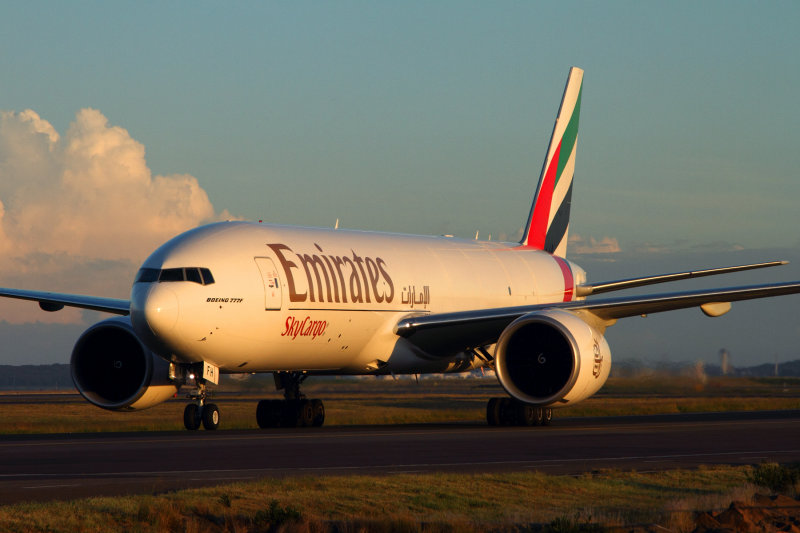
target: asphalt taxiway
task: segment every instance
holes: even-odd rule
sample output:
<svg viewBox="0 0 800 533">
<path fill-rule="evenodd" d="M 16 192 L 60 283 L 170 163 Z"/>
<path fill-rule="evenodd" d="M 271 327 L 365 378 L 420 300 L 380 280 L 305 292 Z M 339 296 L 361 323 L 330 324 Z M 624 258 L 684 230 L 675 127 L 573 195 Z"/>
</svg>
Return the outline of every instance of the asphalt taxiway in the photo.
<svg viewBox="0 0 800 533">
<path fill-rule="evenodd" d="M 510 428 L 457 424 L 337 427 L 290 429 L 142 433 L 22 435 L 0 436 L 0 504 L 91 496 L 148 493 L 258 479 L 270 476 L 424 473 L 429 472 L 495 472 L 529 470 L 564 475 L 607 469 L 647 471 L 717 464 L 756 464 L 766 461 L 788 462 L 800 461 L 800 410 L 786 411 L 556 419 L 551 427 Z"/>
</svg>

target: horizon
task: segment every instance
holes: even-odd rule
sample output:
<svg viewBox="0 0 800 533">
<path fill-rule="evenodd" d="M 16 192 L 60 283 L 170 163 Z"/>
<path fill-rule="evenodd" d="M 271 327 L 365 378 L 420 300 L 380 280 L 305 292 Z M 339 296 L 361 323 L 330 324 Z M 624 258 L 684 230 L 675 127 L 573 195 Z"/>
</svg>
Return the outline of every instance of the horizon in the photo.
<svg viewBox="0 0 800 533">
<path fill-rule="evenodd" d="M 417 234 L 492 235 L 492 240 L 513 240 L 526 219 L 569 66 L 586 70 L 567 257 L 584 267 L 593 281 L 780 259 L 794 260 L 778 269 L 668 285 L 662 291 L 800 279 L 799 150 L 800 107 L 794 105 L 800 70 L 791 68 L 800 40 L 795 27 L 800 5 L 790 2 L 756 5 L 719 1 L 699 13 L 691 2 L 657 5 L 575 2 L 552 5 L 459 3 L 384 5 L 362 3 L 220 6 L 212 4 L 130 7 L 91 2 L 75 6 L 53 3 L 0 7 L 0 43 L 8 53 L 0 57 L 6 75 L 0 92 L 0 286 L 127 298 L 133 275 L 149 253 L 172 236 L 201 223 L 228 218 L 314 226 L 334 226 Z M 735 304 L 730 314 L 712 321 L 694 309 L 621 322 L 606 332 L 614 359 L 625 360 L 647 354 L 666 359 L 712 360 L 722 347 L 749 361 L 797 358 L 800 329 L 796 296 Z M 1 301 L 0 336 L 6 345 L 0 362 L 67 362 L 76 337 L 102 314 L 73 310 L 45 314 L 35 303 Z"/>
</svg>

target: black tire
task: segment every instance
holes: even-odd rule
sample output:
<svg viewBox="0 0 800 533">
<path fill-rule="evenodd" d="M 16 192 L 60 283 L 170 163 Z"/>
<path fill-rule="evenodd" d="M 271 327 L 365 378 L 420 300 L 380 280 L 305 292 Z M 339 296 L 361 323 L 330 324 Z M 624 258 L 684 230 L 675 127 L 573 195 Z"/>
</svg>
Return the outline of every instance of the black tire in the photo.
<svg viewBox="0 0 800 533">
<path fill-rule="evenodd" d="M 486 413 L 487 423 L 491 426 L 500 426 L 500 413 L 499 408 L 500 398 L 492 398 L 487 402 Z"/>
<path fill-rule="evenodd" d="M 314 399 L 312 400 L 313 420 L 312 425 L 315 427 L 320 427 L 323 425 L 325 418 L 325 409 L 322 400 Z"/>
<path fill-rule="evenodd" d="M 283 410 L 285 402 L 280 400 L 262 400 L 258 403 L 256 416 L 258 424 L 260 428 L 273 428 L 280 427 L 283 414 Z"/>
<path fill-rule="evenodd" d="M 299 400 L 297 404 L 297 427 L 310 427 L 313 425 L 314 415 L 313 405 L 311 400 L 303 399 L 305 400 Z"/>
<path fill-rule="evenodd" d="M 297 427 L 299 418 L 298 412 L 299 408 L 298 403 L 301 401 L 295 400 L 282 400 L 284 401 L 279 401 L 281 409 L 280 410 L 280 427 Z"/>
<path fill-rule="evenodd" d="M 210 403 L 212 404 L 206 404 L 202 409 L 202 423 L 205 430 L 215 430 L 218 428 L 220 420 L 220 412 L 216 404 Z"/>
<path fill-rule="evenodd" d="M 534 412 L 535 420 L 535 425 L 542 425 L 543 423 L 543 409 L 541 408 L 535 408 Z"/>
<path fill-rule="evenodd" d="M 256 416 L 257 425 L 263 429 L 274 427 L 271 405 L 271 400 L 260 400 L 257 405 Z"/>
<path fill-rule="evenodd" d="M 530 405 L 519 402 L 518 405 L 518 421 L 519 425 L 524 426 L 533 426 L 537 425 L 537 408 Z"/>
<path fill-rule="evenodd" d="M 513 426 L 518 425 L 518 415 L 517 402 L 510 398 L 499 398 L 499 418 L 501 426 Z"/>
<path fill-rule="evenodd" d="M 547 426 L 551 425 L 552 419 L 552 409 L 550 408 L 544 408 L 543 411 L 542 424 L 543 426 Z"/>
<path fill-rule="evenodd" d="M 259 428 L 264 429 L 270 427 L 269 423 L 268 410 L 268 400 L 260 400 L 257 405 L 256 414 L 256 418 L 257 424 Z"/>
<path fill-rule="evenodd" d="M 186 406 L 184 412 L 184 424 L 186 429 L 192 431 L 199 429 L 201 422 L 201 418 L 199 406 L 196 404 L 192 403 L 187 405 Z"/>
</svg>

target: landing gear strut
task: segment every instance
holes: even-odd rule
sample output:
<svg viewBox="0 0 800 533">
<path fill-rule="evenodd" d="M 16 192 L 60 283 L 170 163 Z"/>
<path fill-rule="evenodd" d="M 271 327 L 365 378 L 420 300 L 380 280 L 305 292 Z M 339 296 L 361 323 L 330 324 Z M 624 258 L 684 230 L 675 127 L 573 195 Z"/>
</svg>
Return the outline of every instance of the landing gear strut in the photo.
<svg viewBox="0 0 800 533">
<path fill-rule="evenodd" d="M 283 390 L 284 400 L 263 400 L 259 401 L 256 414 L 257 422 L 260 428 L 283 427 L 307 427 L 311 426 L 318 427 L 323 425 L 325 416 L 324 403 L 318 399 L 308 399 L 300 391 L 300 384 L 307 378 L 307 374 L 299 372 L 276 372 L 273 374 L 277 390 Z"/>
<path fill-rule="evenodd" d="M 218 428 L 220 420 L 220 411 L 216 404 L 205 402 L 207 394 L 205 379 L 197 378 L 196 384 L 198 388 L 189 394 L 189 398 L 195 401 L 187 405 L 184 411 L 184 424 L 187 430 L 198 430 L 201 424 L 207 430 L 214 430 Z"/>
<path fill-rule="evenodd" d="M 491 398 L 487 404 L 487 422 L 492 426 L 525 426 L 550 425 L 552 418 L 552 408 L 540 408 L 529 405 L 512 398 L 505 397 L 503 398 Z"/>
</svg>

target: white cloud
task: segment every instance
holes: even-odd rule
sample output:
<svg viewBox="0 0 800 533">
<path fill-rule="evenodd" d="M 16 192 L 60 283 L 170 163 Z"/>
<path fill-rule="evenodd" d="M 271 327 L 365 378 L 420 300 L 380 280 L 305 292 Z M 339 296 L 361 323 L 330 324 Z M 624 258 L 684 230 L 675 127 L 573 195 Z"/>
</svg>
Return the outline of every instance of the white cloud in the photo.
<svg viewBox="0 0 800 533">
<path fill-rule="evenodd" d="M 640 255 L 650 254 L 655 255 L 673 254 L 677 253 L 697 251 L 709 254 L 719 252 L 735 252 L 747 249 L 740 244 L 731 242 L 723 241 L 706 242 L 697 244 L 684 239 L 678 239 L 666 242 L 652 242 L 634 243 L 625 248 L 630 252 Z"/>
<path fill-rule="evenodd" d="M 593 237 L 585 238 L 577 234 L 572 234 L 569 238 L 569 252 L 579 255 L 598 254 L 612 254 L 621 252 L 621 248 L 617 239 L 610 237 L 604 237 L 601 239 L 596 239 Z"/>
<path fill-rule="evenodd" d="M 121 127 L 109 125 L 106 117 L 97 110 L 87 108 L 79 111 L 63 137 L 34 111 L 0 112 L 0 266 L 0 285 L 11 286 L 124 297 L 130 285 L 132 272 L 155 247 L 180 232 L 203 223 L 232 217 L 226 212 L 217 213 L 195 177 L 187 174 L 153 175 L 146 162 L 144 146 Z M 33 304 L 31 312 L 15 313 L 5 304 L 0 307 L 0 319 L 19 323 L 32 320 L 55 321 L 74 320 L 77 314 L 43 313 Z M 106 261 L 108 275 L 97 277 L 86 265 L 96 266 L 97 261 Z"/>
</svg>

